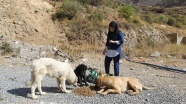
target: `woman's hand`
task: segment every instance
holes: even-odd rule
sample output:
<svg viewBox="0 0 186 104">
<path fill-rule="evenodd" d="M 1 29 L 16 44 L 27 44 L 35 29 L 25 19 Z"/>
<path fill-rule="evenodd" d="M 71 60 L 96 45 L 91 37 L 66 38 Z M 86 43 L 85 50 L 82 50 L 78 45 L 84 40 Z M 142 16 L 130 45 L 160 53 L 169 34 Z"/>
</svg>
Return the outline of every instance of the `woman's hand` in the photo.
<svg viewBox="0 0 186 104">
<path fill-rule="evenodd" d="M 116 41 L 110 40 L 109 43 L 119 44 L 118 43 L 118 41 Z"/>
<path fill-rule="evenodd" d="M 114 41 L 112 40 L 110 40 L 109 43 L 114 43 Z"/>
</svg>

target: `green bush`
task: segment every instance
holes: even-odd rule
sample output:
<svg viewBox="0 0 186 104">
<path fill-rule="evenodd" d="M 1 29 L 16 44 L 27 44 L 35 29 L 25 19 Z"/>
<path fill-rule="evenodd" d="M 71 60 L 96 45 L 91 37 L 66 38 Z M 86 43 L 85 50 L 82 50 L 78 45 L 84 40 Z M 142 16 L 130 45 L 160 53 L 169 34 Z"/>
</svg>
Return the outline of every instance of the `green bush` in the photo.
<svg viewBox="0 0 186 104">
<path fill-rule="evenodd" d="M 59 18 L 63 17 L 64 16 L 63 11 L 59 11 L 56 13 L 56 17 Z"/>
<path fill-rule="evenodd" d="M 7 54 L 13 52 L 13 47 L 8 43 L 6 42 L 2 44 L 2 50 L 3 50 L 2 54 Z"/>
<path fill-rule="evenodd" d="M 140 24 L 140 20 L 138 19 L 133 19 L 133 23 L 136 24 Z"/>
<path fill-rule="evenodd" d="M 183 23 L 178 21 L 175 25 L 177 28 L 182 28 L 183 27 Z"/>
<path fill-rule="evenodd" d="M 135 13 L 135 9 L 131 6 L 130 5 L 127 5 L 120 7 L 118 11 L 120 16 L 124 17 L 128 20 L 132 18 L 132 17 Z"/>
<path fill-rule="evenodd" d="M 169 17 L 167 23 L 167 24 L 171 26 L 175 25 L 176 21 L 176 19 L 172 17 Z"/>
<path fill-rule="evenodd" d="M 180 22 L 184 25 L 186 25 L 186 17 L 182 16 L 178 16 L 177 18 L 176 16 L 176 20 Z"/>
<path fill-rule="evenodd" d="M 92 12 L 90 17 L 89 17 L 91 21 L 97 22 L 101 22 L 104 18 L 104 15 L 102 11 L 99 10 L 101 9 L 96 9 L 96 10 Z"/>
<path fill-rule="evenodd" d="M 147 15 L 146 17 L 145 15 L 145 19 L 148 23 L 152 24 L 154 21 L 154 17 L 153 19 L 152 15 Z"/>
<path fill-rule="evenodd" d="M 150 47 L 154 48 L 155 46 L 155 41 L 151 39 L 153 38 L 149 37 L 145 40 L 147 41 L 147 46 Z"/>
<path fill-rule="evenodd" d="M 57 11 L 56 15 L 55 13 L 56 18 L 59 18 L 57 19 L 64 17 L 68 17 L 68 19 L 72 19 L 76 14 L 78 11 L 82 11 L 83 9 L 83 7 L 79 2 L 71 0 L 65 0 L 62 4 L 59 11 Z"/>
<path fill-rule="evenodd" d="M 119 5 L 115 2 L 111 0 L 102 0 L 102 4 L 108 7 L 113 8 L 117 8 L 118 6 Z"/>
<path fill-rule="evenodd" d="M 186 17 L 183 17 L 182 20 L 183 25 L 186 25 Z"/>
<path fill-rule="evenodd" d="M 167 17 L 164 15 L 159 15 L 155 21 L 158 23 L 167 23 Z"/>
</svg>

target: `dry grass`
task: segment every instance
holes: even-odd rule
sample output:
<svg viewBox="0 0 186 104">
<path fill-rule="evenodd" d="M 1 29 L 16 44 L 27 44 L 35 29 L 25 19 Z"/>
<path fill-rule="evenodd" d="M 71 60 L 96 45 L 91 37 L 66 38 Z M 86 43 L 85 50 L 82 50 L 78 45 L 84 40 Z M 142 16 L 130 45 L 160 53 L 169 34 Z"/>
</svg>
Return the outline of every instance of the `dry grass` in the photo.
<svg viewBox="0 0 186 104">
<path fill-rule="evenodd" d="M 185 15 L 186 13 L 186 7 L 184 6 L 180 6 L 176 7 L 166 8 L 165 10 L 167 14 L 178 14 Z"/>
<path fill-rule="evenodd" d="M 83 58 L 85 53 L 94 54 L 95 57 L 96 54 L 100 54 L 102 51 L 104 49 L 99 47 L 101 46 L 97 44 L 91 45 L 85 43 L 80 45 L 79 45 L 74 42 L 74 43 L 69 44 L 61 45 L 59 48 L 69 55 L 71 57 L 72 61 L 79 60 L 77 59 Z"/>
<path fill-rule="evenodd" d="M 165 25 L 166 27 L 161 26 L 161 24 L 153 23 L 155 24 L 152 24 L 154 28 L 158 29 L 162 34 L 167 34 L 174 33 L 178 33 L 180 37 L 181 36 L 186 36 L 186 29 L 182 29 L 176 28 L 172 26 Z"/>
<path fill-rule="evenodd" d="M 166 45 L 162 48 L 162 52 L 172 54 L 186 54 L 186 45 L 182 45 L 172 44 L 168 44 Z"/>
<path fill-rule="evenodd" d="M 153 53 L 156 51 L 158 51 L 162 54 L 170 55 L 172 56 L 176 56 L 178 58 L 182 58 L 182 55 L 185 55 L 186 51 L 186 45 L 169 44 L 157 44 L 159 43 L 154 44 L 154 46 L 153 47 L 148 45 L 146 41 L 142 41 L 144 42 L 138 44 L 135 48 L 124 48 L 123 52 L 127 54 L 130 58 L 130 56 L 133 57 L 148 57 Z M 163 55 L 162 57 L 164 57 Z"/>
<path fill-rule="evenodd" d="M 151 42 L 151 41 L 147 39 L 142 41 L 140 42 L 142 43 L 138 43 L 135 47 L 132 48 L 128 47 L 124 48 L 123 52 L 124 51 L 128 56 L 134 57 L 132 56 L 137 57 L 148 57 L 152 52 L 157 51 L 158 51 L 158 47 L 156 47 L 160 45 L 157 43 Z"/>
</svg>

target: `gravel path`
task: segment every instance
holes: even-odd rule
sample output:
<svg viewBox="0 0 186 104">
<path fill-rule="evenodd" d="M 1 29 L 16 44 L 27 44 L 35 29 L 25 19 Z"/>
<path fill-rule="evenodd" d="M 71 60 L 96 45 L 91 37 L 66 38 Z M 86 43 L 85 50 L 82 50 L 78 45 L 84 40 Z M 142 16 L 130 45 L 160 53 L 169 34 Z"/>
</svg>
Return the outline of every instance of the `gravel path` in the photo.
<svg viewBox="0 0 186 104">
<path fill-rule="evenodd" d="M 72 93 L 67 94 L 65 93 L 58 92 L 57 85 L 55 79 L 50 78 L 45 76 L 42 83 L 42 87 L 43 91 L 47 92 L 47 95 L 43 96 L 39 96 L 39 100 L 32 100 L 29 87 L 25 86 L 25 82 L 30 80 L 30 70 L 28 65 L 12 65 L 14 66 L 2 65 L 0 67 L 0 104 L 78 104 L 76 103 L 83 104 L 139 104 L 186 104 L 186 80 L 185 82 L 186 77 L 184 73 L 171 72 L 166 70 L 157 69 L 143 65 L 122 60 L 121 66 L 121 70 L 120 72 L 122 76 L 126 76 L 135 77 L 139 79 L 144 85 L 151 87 L 155 86 L 155 90 L 144 90 L 139 94 L 135 96 L 131 96 L 127 94 L 123 93 L 119 95 L 120 94 L 111 94 L 104 96 L 97 94 L 92 97 L 78 96 Z M 94 58 L 96 59 L 90 59 L 93 66 L 99 69 L 103 69 L 103 60 Z M 73 89 L 73 86 L 67 85 L 67 89 Z M 114 69 L 111 69 L 112 74 Z M 74 65 L 76 64 L 78 63 L 74 63 Z"/>
</svg>

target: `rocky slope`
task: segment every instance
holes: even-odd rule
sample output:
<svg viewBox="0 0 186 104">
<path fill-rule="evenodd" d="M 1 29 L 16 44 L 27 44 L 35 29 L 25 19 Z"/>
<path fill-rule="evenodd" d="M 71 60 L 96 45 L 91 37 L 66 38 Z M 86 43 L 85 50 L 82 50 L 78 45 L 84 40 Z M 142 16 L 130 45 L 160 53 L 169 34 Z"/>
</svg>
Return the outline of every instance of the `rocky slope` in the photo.
<svg viewBox="0 0 186 104">
<path fill-rule="evenodd" d="M 1 0 L 0 3 L 0 14 L 1 12 L 0 19 L 0 43 L 5 42 L 9 40 L 12 40 L 14 45 L 14 42 L 19 41 L 26 43 L 28 43 L 34 45 L 49 45 L 58 46 L 58 44 L 63 44 L 59 41 L 67 39 L 66 38 L 66 31 L 69 27 L 62 23 L 64 22 L 59 23 L 58 21 L 52 21 L 51 16 L 55 11 L 55 6 L 50 2 L 48 2 L 52 0 L 18 0 L 14 1 L 10 0 Z M 124 24 L 123 20 L 118 20 L 120 24 L 120 28 L 125 34 L 125 44 L 123 44 L 127 47 L 131 47 L 136 45 L 139 41 L 144 39 L 146 36 L 150 37 L 154 40 L 157 40 L 158 43 L 162 42 L 163 43 L 167 41 L 166 37 L 163 35 L 172 33 L 177 32 L 181 35 L 185 32 L 179 29 L 173 29 L 172 27 L 166 26 L 166 28 L 160 24 L 157 24 L 157 25 L 153 27 L 153 25 L 147 25 L 143 23 L 139 26 L 135 28 L 129 24 Z M 92 34 L 101 34 L 104 38 L 101 39 L 105 39 L 105 34 L 107 31 L 107 27 L 100 32 L 93 29 Z M 133 0 L 133 3 L 142 3 L 142 1 L 135 1 Z M 116 17 L 111 17 L 109 18 L 113 19 Z M 128 25 L 129 29 L 125 29 Z M 149 0 L 149 2 L 152 1 L 153 0 Z M 104 41 L 106 40 L 102 40 L 100 41 Z"/>
<path fill-rule="evenodd" d="M 116 0 L 121 2 L 122 1 L 126 3 L 130 3 L 135 5 L 148 6 L 159 6 L 164 7 L 179 6 L 185 6 L 186 5 L 186 1 L 184 0 Z"/>
<path fill-rule="evenodd" d="M 45 1 L 41 0 L 18 0 L 14 1 L 10 0 L 3 1 L 5 0 L 1 0 L 0 3 L 0 10 L 1 14 L 0 19 L 0 36 L 3 37 L 10 37 L 13 39 L 18 39 L 27 42 L 44 44 L 45 43 L 49 43 L 46 41 L 50 41 L 54 40 L 54 37 L 58 36 L 60 33 L 57 27 L 55 26 L 57 26 L 51 19 L 51 14 L 53 7 L 52 5 Z"/>
<path fill-rule="evenodd" d="M 56 8 L 52 5 L 53 4 L 48 2 L 51 0 L 18 0 L 14 1 L 10 0 L 1 0 L 0 3 L 0 14 L 1 12 L 0 21 L 0 36 L 3 37 L 8 37 L 15 40 L 21 40 L 21 41 L 33 44 L 37 44 L 54 45 L 60 44 L 61 46 L 60 39 L 64 39 L 65 41 L 66 30 L 68 30 L 68 27 L 64 24 L 57 21 L 52 21 L 51 16 L 55 11 Z M 122 25 L 121 23 L 120 29 L 125 33 L 126 44 L 125 45 L 129 44 L 133 46 L 138 42 L 140 42 L 138 40 L 144 39 L 145 36 L 153 36 L 153 38 L 159 42 L 165 42 L 166 40 L 163 34 L 168 34 L 174 32 L 176 32 L 171 29 L 166 28 L 170 31 L 158 31 L 164 29 L 161 25 L 156 26 L 161 28 L 155 28 L 151 26 L 148 26 L 144 24 L 135 29 L 133 28 L 128 29 L 130 30 L 124 29 L 126 28 L 123 23 Z M 145 3 L 143 4 L 150 5 L 155 2 L 156 4 L 157 0 L 153 2 L 153 0 L 145 1 L 137 1 L 133 0 L 132 2 L 135 4 L 137 3 L 141 4 L 144 2 L 148 2 L 151 4 Z M 107 32 L 106 29 L 100 32 L 96 31 L 94 33 L 98 34 L 102 34 Z M 176 29 L 177 32 L 179 32 L 179 29 Z M 159 36 L 161 40 L 158 40 Z"/>
</svg>

